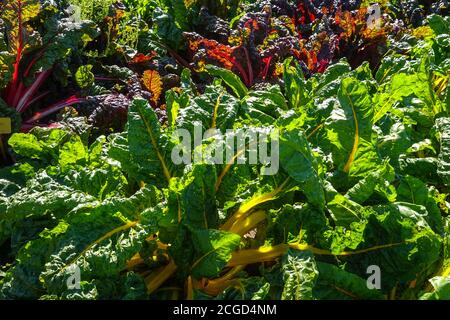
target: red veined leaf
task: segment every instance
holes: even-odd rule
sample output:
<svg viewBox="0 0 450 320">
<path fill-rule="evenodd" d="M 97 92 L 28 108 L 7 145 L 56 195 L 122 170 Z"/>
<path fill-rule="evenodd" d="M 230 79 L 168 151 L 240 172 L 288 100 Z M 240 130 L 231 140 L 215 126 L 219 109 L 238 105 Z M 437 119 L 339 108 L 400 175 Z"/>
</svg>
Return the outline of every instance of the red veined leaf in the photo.
<svg viewBox="0 0 450 320">
<path fill-rule="evenodd" d="M 152 97 L 151 100 L 155 106 L 158 105 L 159 100 L 162 92 L 162 82 L 161 77 L 157 71 L 153 70 L 146 70 L 143 75 L 142 80 L 143 83 L 145 87 L 148 91 L 152 93 Z"/>
<path fill-rule="evenodd" d="M 245 56 L 247 63 L 247 72 L 240 62 L 235 57 L 239 54 L 236 52 L 244 47 L 242 46 L 233 47 L 222 44 L 214 40 L 207 39 L 195 33 L 184 33 L 184 34 L 188 41 L 189 50 L 194 56 L 193 60 L 197 65 L 216 64 L 229 70 L 233 70 L 235 68 L 240 74 L 247 87 L 252 85 L 253 77 L 251 63 L 247 53 L 242 52 Z"/>
<path fill-rule="evenodd" d="M 146 55 L 142 53 L 137 53 L 131 61 L 130 63 L 133 64 L 138 64 L 147 63 L 153 60 L 157 55 L 157 53 L 153 51 L 152 52 Z"/>
</svg>

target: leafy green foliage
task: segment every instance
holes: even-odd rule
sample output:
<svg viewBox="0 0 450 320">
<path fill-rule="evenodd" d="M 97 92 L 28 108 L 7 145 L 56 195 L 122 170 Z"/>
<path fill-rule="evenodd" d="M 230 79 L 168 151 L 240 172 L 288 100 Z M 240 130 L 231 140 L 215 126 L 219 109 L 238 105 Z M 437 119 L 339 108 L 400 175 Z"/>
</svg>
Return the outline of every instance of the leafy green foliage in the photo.
<svg viewBox="0 0 450 320">
<path fill-rule="evenodd" d="M 294 253 L 289 251 L 285 257 L 283 258 L 282 267 L 284 279 L 284 286 L 281 298 L 284 300 L 308 300 L 313 299 L 313 295 L 312 291 L 315 285 L 318 274 L 317 266 L 312 255 L 307 253 Z"/>
<path fill-rule="evenodd" d="M 450 158 L 449 19 L 440 13 L 446 8 L 429 5 L 419 12 L 414 0 L 410 6 L 388 1 L 381 8 L 386 18 L 379 28 L 370 29 L 366 22 L 367 9 L 357 1 L 318 2 L 309 0 L 239 1 L 126 0 L 124 6 L 117 2 L 83 2 L 83 16 L 93 18 L 96 23 L 60 19 L 59 6 L 35 1 L 24 2 L 22 25 L 11 17 L 19 14 L 10 0 L 0 14 L 0 80 L 6 98 L 0 101 L 0 117 L 11 117 L 15 133 L 2 140 L 2 158 L 9 152 L 11 164 L 0 167 L 0 299 L 275 299 L 298 300 L 337 299 L 449 299 L 450 232 L 449 205 Z M 83 106 L 59 113 L 52 128 L 32 127 L 67 104 L 58 104 L 23 121 L 11 101 L 27 106 L 46 96 L 29 91 L 35 77 L 45 90 L 57 89 L 44 79 L 51 74 L 72 89 L 88 96 Z M 254 154 L 254 136 L 261 138 L 273 160 L 248 161 L 261 154 L 261 143 Z M 370 269 L 375 266 L 380 270 L 379 287 L 369 287 Z M 173 161 L 174 150 L 185 156 L 181 162 Z M 244 141 L 235 141 L 235 132 L 246 133 Z M 403 19 L 403 27 L 393 24 L 393 19 Z M 24 92 L 28 103 L 14 94 Z M 418 23 L 424 13 L 435 13 Z M 214 128 L 214 135 L 201 135 Z M 69 104 L 81 101 L 76 95 Z"/>
</svg>

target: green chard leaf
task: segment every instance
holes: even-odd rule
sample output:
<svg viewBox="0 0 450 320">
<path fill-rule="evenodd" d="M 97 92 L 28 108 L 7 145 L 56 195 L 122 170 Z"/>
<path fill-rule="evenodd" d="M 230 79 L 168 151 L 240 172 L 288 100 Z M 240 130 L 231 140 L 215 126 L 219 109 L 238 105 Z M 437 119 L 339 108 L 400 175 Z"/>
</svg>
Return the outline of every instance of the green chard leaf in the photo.
<svg viewBox="0 0 450 320">
<path fill-rule="evenodd" d="M 437 172 L 443 182 L 447 187 L 450 186 L 450 118 L 438 118 L 436 121 L 436 126 L 439 133 L 440 151 L 438 158 L 438 168 Z"/>
<path fill-rule="evenodd" d="M 317 284 L 314 288 L 313 294 L 316 299 L 339 300 L 354 300 L 385 299 L 382 293 L 377 290 L 368 289 L 366 280 L 355 274 L 345 271 L 334 265 L 326 263 L 318 262 L 317 267 L 319 275 L 317 279 Z"/>
<path fill-rule="evenodd" d="M 293 250 L 289 250 L 282 260 L 282 269 L 284 281 L 284 286 L 281 298 L 283 300 L 313 300 L 313 289 L 319 273 L 313 255 L 309 252 L 294 252 Z"/>
<path fill-rule="evenodd" d="M 196 278 L 206 277 L 211 278 L 217 277 L 230 259 L 232 252 L 240 245 L 240 236 L 236 234 L 217 230 L 210 229 L 208 230 L 193 230 L 193 239 L 196 253 L 199 257 L 194 263 L 192 267 L 192 275 Z"/>
<path fill-rule="evenodd" d="M 336 105 L 330 116 L 326 121 L 324 126 L 325 132 L 322 140 L 318 145 L 326 151 L 332 154 L 334 164 L 336 165 L 338 170 L 343 172 L 352 177 L 363 177 L 370 171 L 374 170 L 380 164 L 380 160 L 372 143 L 373 105 L 367 87 L 361 82 L 353 78 L 346 78 L 342 80 L 338 95 L 339 104 Z"/>
<path fill-rule="evenodd" d="M 306 196 L 311 203 L 319 208 L 323 208 L 325 203 L 325 199 L 317 161 L 313 154 L 309 144 L 304 134 L 298 128 L 295 122 L 283 129 L 280 138 L 280 162 L 281 166 L 299 185 L 301 190 Z"/>
<path fill-rule="evenodd" d="M 163 131 L 156 114 L 147 101 L 143 99 L 135 99 L 130 107 L 126 132 L 113 136 L 111 142 L 111 147 L 108 154 L 111 158 L 120 162 L 123 169 L 128 175 L 132 179 L 138 182 L 142 181 L 155 183 L 159 185 L 167 185 L 174 173 L 174 166 L 170 158 L 171 153 L 174 146 L 168 134 Z"/>
</svg>

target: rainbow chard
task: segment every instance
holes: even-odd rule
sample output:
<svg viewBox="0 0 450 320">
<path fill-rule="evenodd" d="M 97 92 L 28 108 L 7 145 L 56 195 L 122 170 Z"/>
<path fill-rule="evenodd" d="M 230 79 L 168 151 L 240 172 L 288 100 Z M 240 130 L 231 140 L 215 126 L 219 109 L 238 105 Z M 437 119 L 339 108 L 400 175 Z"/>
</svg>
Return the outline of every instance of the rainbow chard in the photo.
<svg viewBox="0 0 450 320">
<path fill-rule="evenodd" d="M 44 4 L 36 0 L 7 0 L 0 7 L 0 97 L 10 109 L 21 115 L 23 125 L 21 129 L 25 131 L 38 124 L 39 120 L 65 107 L 83 102 L 84 98 L 74 95 L 47 106 L 42 103 L 42 99 L 48 96 L 51 92 L 43 90 L 52 76 L 54 66 L 65 62 L 71 52 L 80 48 L 97 35 L 97 29 L 89 22 L 75 22 L 64 16 L 64 8 L 57 8 L 56 5 Z M 34 28 L 36 21 L 45 21 L 38 27 Z M 6 112 L 0 111 L 0 115 Z M 27 117 L 22 116 L 26 112 Z"/>
<path fill-rule="evenodd" d="M 248 51 L 244 46 L 233 46 L 222 44 L 214 40 L 207 39 L 196 33 L 189 33 L 185 32 L 184 35 L 189 43 L 189 51 L 192 53 L 194 66 L 197 68 L 208 63 L 214 63 L 229 70 L 235 71 L 241 77 L 245 84 L 249 87 L 253 85 L 253 72 L 251 62 L 249 58 Z M 241 63 L 239 57 L 245 57 L 245 64 Z"/>
</svg>

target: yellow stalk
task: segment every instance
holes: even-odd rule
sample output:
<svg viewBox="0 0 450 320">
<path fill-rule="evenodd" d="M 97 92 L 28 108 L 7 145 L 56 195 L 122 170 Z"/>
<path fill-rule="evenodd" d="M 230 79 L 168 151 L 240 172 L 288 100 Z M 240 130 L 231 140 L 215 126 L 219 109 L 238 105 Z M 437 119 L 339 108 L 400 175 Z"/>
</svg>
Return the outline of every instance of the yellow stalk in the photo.
<svg viewBox="0 0 450 320">
<path fill-rule="evenodd" d="M 252 229 L 261 222 L 265 220 L 266 216 L 265 211 L 261 210 L 258 210 L 247 217 L 241 221 L 237 222 L 235 222 L 229 231 L 238 234 L 242 236 Z"/>
<path fill-rule="evenodd" d="M 277 195 L 281 192 L 287 183 L 289 179 L 288 178 L 278 187 L 271 192 L 255 196 L 248 201 L 241 205 L 239 209 L 221 226 L 220 230 L 230 230 L 233 225 L 244 216 L 252 209 L 257 206 L 261 204 L 275 199 Z"/>
<path fill-rule="evenodd" d="M 221 184 L 224 177 L 228 172 L 233 165 L 236 160 L 245 150 L 246 149 L 241 149 L 243 150 L 239 150 L 236 154 L 227 164 L 217 179 L 215 186 L 215 191 L 217 192 Z"/>
<path fill-rule="evenodd" d="M 220 186 L 225 175 L 226 175 L 233 165 L 237 158 L 245 152 L 246 148 L 249 148 L 256 144 L 256 141 L 255 141 L 245 146 L 247 147 L 243 148 L 245 149 L 238 150 L 234 156 L 233 157 L 227 164 L 218 177 L 215 186 L 215 191 L 217 192 Z"/>
<path fill-rule="evenodd" d="M 272 261 L 286 253 L 289 248 L 289 245 L 285 244 L 275 246 L 267 247 L 262 247 L 254 249 L 241 250 L 233 253 L 232 257 L 226 266 L 231 267 L 235 267 L 240 265 L 244 265 L 257 263 L 269 261 Z"/>
<path fill-rule="evenodd" d="M 392 300 L 396 300 L 396 295 L 397 287 L 397 283 L 392 290 L 391 290 L 389 299 Z"/>
<path fill-rule="evenodd" d="M 444 81 L 443 81 L 441 85 L 440 86 L 439 88 L 438 86 L 437 93 L 439 95 L 445 90 L 448 85 L 448 78 Z"/>
<path fill-rule="evenodd" d="M 338 254 L 332 254 L 330 251 L 329 255 L 342 256 L 348 256 L 366 253 L 379 250 L 382 249 L 389 248 L 403 244 L 405 243 L 403 242 L 398 242 L 400 243 L 395 243 L 382 245 L 378 245 L 373 247 L 368 248 L 354 251 L 345 251 Z"/>
<path fill-rule="evenodd" d="M 346 290 L 335 285 L 332 285 L 336 290 L 354 299 L 358 299 L 358 297 L 352 293 Z"/>
<path fill-rule="evenodd" d="M 219 95 L 216 102 L 213 113 L 211 128 L 213 129 L 216 128 L 216 124 L 218 111 L 220 105 L 220 101 L 224 93 L 223 90 Z"/>
<path fill-rule="evenodd" d="M 274 246 L 265 246 L 255 249 L 240 250 L 234 253 L 227 265 L 229 267 L 233 267 L 239 265 L 244 265 L 272 261 L 285 254 L 288 250 L 290 248 L 301 251 L 310 251 L 317 255 L 343 256 L 347 256 L 365 253 L 395 246 L 402 244 L 403 243 L 396 243 L 392 244 L 380 245 L 365 249 L 354 251 L 345 251 L 338 254 L 335 254 L 328 250 L 316 248 L 307 244 L 292 243 L 290 244 L 282 244 Z"/>
<path fill-rule="evenodd" d="M 159 241 L 157 243 L 158 248 L 163 250 L 167 250 L 169 246 L 169 245 L 163 243 Z"/>
<path fill-rule="evenodd" d="M 348 173 L 350 170 L 352 164 L 356 155 L 357 150 L 359 143 L 359 125 L 355 108 L 351 100 L 352 99 L 349 99 L 351 106 L 354 119 L 355 133 L 354 143 L 350 154 L 347 162 L 344 168 L 344 172 Z"/>
<path fill-rule="evenodd" d="M 211 296 L 216 296 L 218 295 L 226 289 L 230 287 L 237 287 L 237 288 L 241 287 L 241 283 L 239 279 L 230 279 L 232 280 L 227 280 L 219 284 L 213 285 L 212 286 L 208 285 L 200 289 L 203 291 L 207 294 Z"/>
<path fill-rule="evenodd" d="M 152 293 L 162 285 L 166 280 L 170 278 L 175 271 L 176 271 L 177 267 L 174 262 L 175 261 L 171 261 L 169 264 L 152 273 L 147 277 L 146 276 L 145 281 L 147 288 L 148 293 L 150 294 Z"/>
<path fill-rule="evenodd" d="M 129 261 L 128 259 L 126 267 L 129 271 L 130 270 L 134 268 L 139 265 L 144 263 L 144 260 L 140 257 L 139 253 L 136 253 Z"/>
<path fill-rule="evenodd" d="M 324 123 L 322 123 L 320 124 L 314 128 L 312 132 L 307 136 L 307 140 L 308 140 L 318 131 L 324 126 Z"/>
<path fill-rule="evenodd" d="M 186 300 L 193 300 L 193 283 L 192 278 L 190 275 L 187 280 L 187 295 Z"/>
<path fill-rule="evenodd" d="M 433 84 L 434 85 L 434 89 L 437 94 L 440 95 L 446 87 L 447 86 L 448 78 L 449 77 L 444 76 L 442 77 L 437 77 L 437 81 L 436 79 Z"/>
<path fill-rule="evenodd" d="M 445 269 L 444 270 L 442 274 L 442 277 L 446 277 L 450 276 L 450 265 Z"/>
<path fill-rule="evenodd" d="M 177 213 L 178 219 L 178 223 L 180 223 L 182 219 L 182 214 L 180 202 L 178 194 L 177 195 L 177 202 L 178 208 Z"/>
<path fill-rule="evenodd" d="M 227 288 L 231 286 L 239 286 L 239 279 L 233 279 L 237 274 L 245 268 L 245 265 L 240 265 L 233 268 L 227 273 L 223 276 L 219 278 L 211 280 L 203 278 L 200 282 L 196 282 L 196 288 L 201 290 L 211 295 L 215 296 L 222 292 Z"/>
</svg>

